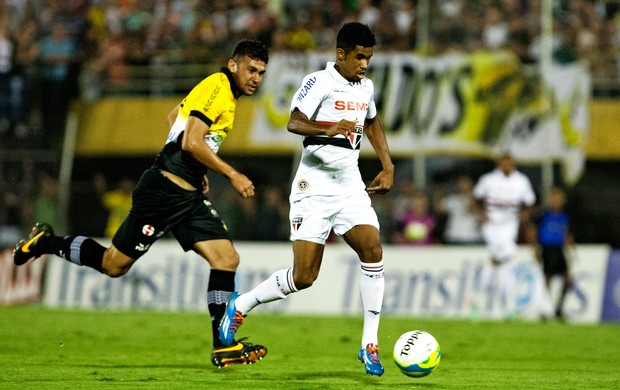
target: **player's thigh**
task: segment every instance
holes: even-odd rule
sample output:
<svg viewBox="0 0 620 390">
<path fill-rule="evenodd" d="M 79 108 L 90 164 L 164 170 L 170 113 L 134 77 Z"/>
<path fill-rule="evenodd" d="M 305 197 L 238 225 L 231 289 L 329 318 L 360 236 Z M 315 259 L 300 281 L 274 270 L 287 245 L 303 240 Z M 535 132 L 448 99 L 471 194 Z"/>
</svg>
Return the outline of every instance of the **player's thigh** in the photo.
<svg viewBox="0 0 620 390">
<path fill-rule="evenodd" d="M 313 242 L 322 245 L 325 243 L 331 231 L 334 219 L 341 207 L 341 198 L 333 196 L 311 196 L 292 202 L 290 206 L 289 216 L 291 229 L 290 239 L 294 242 L 300 240 Z"/>
<path fill-rule="evenodd" d="M 193 209 L 183 219 L 180 223 L 173 227 L 172 233 L 185 251 L 194 250 L 206 259 L 212 266 L 224 264 L 227 264 L 226 268 L 236 268 L 238 261 L 238 256 L 232 244 L 230 235 L 226 226 L 215 209 L 212 206 L 209 200 L 205 198 L 201 198 L 194 205 Z"/>
<path fill-rule="evenodd" d="M 333 229 L 336 234 L 342 236 L 357 226 L 369 225 L 375 228 L 378 234 L 380 228 L 377 215 L 372 207 L 370 198 L 366 192 L 361 192 L 341 199 L 338 212 L 334 220 Z"/>
</svg>

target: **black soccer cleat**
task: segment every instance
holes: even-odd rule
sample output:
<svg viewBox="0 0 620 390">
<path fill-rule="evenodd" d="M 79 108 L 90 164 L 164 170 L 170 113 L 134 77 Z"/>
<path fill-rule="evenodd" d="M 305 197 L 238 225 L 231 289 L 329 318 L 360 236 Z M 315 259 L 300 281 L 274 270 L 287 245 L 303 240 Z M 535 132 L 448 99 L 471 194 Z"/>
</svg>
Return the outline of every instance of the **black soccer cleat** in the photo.
<svg viewBox="0 0 620 390">
<path fill-rule="evenodd" d="M 16 246 L 13 252 L 14 263 L 18 266 L 23 265 L 31 259 L 40 257 L 43 253 L 41 250 L 41 244 L 54 235 L 52 227 L 50 225 L 43 223 L 37 223 L 34 227 L 26 240 L 22 239 Z"/>
<path fill-rule="evenodd" d="M 254 345 L 245 341 L 244 343 L 245 337 L 232 345 L 213 349 L 211 353 L 211 362 L 219 368 L 226 367 L 235 364 L 242 364 L 240 365 L 252 364 L 262 360 L 267 353 L 267 348 L 261 345 Z"/>
</svg>

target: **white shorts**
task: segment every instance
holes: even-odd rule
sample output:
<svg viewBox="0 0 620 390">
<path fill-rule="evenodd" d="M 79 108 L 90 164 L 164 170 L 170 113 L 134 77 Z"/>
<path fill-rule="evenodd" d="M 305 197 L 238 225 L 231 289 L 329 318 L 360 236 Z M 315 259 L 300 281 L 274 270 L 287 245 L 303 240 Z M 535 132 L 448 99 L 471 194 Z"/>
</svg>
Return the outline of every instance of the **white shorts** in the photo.
<svg viewBox="0 0 620 390">
<path fill-rule="evenodd" d="M 304 240 L 324 245 L 332 229 L 337 235 L 341 236 L 357 225 L 370 225 L 376 227 L 379 231 L 379 224 L 377 216 L 371 205 L 371 200 L 366 192 L 345 196 L 311 196 L 292 202 L 290 207 L 291 241 Z"/>
<path fill-rule="evenodd" d="M 502 262 L 510 260 L 515 255 L 517 248 L 518 223 L 512 223 L 484 223 L 481 229 L 482 235 L 492 258 L 498 261 Z"/>
</svg>

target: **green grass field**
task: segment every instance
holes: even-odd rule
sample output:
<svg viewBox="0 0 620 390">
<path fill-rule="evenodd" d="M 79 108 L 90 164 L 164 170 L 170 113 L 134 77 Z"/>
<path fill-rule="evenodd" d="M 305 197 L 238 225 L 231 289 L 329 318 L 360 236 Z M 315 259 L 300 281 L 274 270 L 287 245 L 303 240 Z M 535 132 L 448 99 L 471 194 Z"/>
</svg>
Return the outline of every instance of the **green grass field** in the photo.
<svg viewBox="0 0 620 390">
<path fill-rule="evenodd" d="M 0 308 L 0 389 L 105 389 L 121 387 L 131 389 L 357 389 L 365 388 L 404 389 L 620 389 L 620 325 L 571 325 L 559 323 L 510 323 L 488 322 L 471 323 L 466 321 L 383 317 L 380 332 L 382 360 L 387 372 L 381 377 L 367 375 L 356 358 L 361 330 L 361 317 L 304 317 L 252 315 L 240 331 L 240 336 L 250 335 L 250 341 L 266 345 L 270 351 L 264 360 L 254 365 L 216 369 L 209 361 L 211 340 L 208 315 L 191 313 L 86 311 L 53 310 L 33 306 L 25 307 Z M 422 328 L 434 334 L 442 346 L 442 364 L 429 376 L 417 379 L 406 377 L 397 370 L 391 359 L 392 344 L 402 332 Z"/>
</svg>

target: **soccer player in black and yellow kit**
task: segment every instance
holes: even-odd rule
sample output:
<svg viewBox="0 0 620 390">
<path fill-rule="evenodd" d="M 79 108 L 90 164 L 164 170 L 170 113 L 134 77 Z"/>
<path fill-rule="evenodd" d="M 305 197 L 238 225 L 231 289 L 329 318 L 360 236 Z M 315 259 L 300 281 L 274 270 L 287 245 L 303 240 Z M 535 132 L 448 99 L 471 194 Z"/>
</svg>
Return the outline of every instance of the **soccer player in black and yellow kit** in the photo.
<svg viewBox="0 0 620 390">
<path fill-rule="evenodd" d="M 165 145 L 150 168 L 143 173 L 134 191 L 131 211 L 114 236 L 108 249 L 86 236 L 55 236 L 51 226 L 45 223 L 37 223 L 28 238 L 19 242 L 14 252 L 14 261 L 17 266 L 45 254 L 54 254 L 76 264 L 91 267 L 111 277 L 119 277 L 128 272 L 131 267 L 150 247 L 154 242 L 170 231 L 185 251 L 193 250 L 207 260 L 211 267 L 208 289 L 208 306 L 211 316 L 214 347 L 211 354 L 212 363 L 219 367 L 235 364 L 245 364 L 257 362 L 267 353 L 266 347 L 239 341 L 224 347 L 219 340 L 218 325 L 223 315 L 228 298 L 235 290 L 234 280 L 239 258 L 225 225 L 203 192 L 208 185 L 206 173 L 210 170 L 226 177 L 243 198 L 255 196 L 253 182 L 217 156 L 218 148 L 232 129 L 237 101 L 240 97 L 253 95 L 262 81 L 269 58 L 268 50 L 260 41 L 244 40 L 237 44 L 226 67 L 202 80 L 168 116 L 170 131 Z"/>
</svg>

